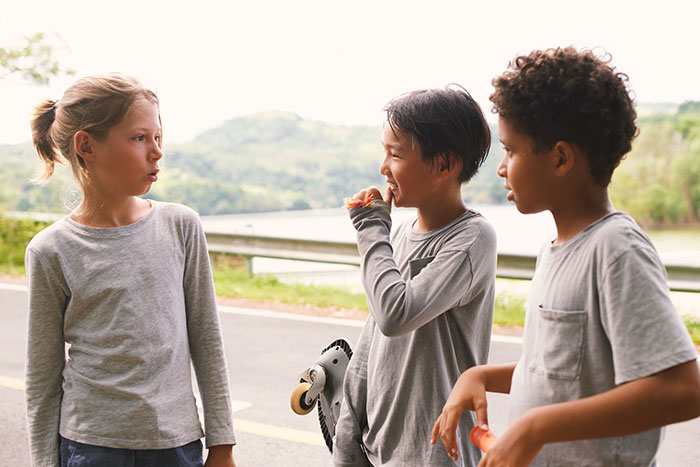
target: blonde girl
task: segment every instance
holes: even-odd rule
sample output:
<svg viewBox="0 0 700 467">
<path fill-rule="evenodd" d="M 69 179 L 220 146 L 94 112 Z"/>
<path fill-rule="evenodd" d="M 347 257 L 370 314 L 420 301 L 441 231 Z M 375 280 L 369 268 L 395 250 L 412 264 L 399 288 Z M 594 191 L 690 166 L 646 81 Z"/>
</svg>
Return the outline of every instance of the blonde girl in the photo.
<svg viewBox="0 0 700 467">
<path fill-rule="evenodd" d="M 83 192 L 82 202 L 75 210 L 35 236 L 26 249 L 26 265 L 29 294 L 28 339 L 26 366 L 26 399 L 32 466 L 235 466 L 231 449 L 235 443 L 226 364 L 205 237 L 197 214 L 185 206 L 141 199 L 158 179 L 162 148 L 162 130 L 157 96 L 131 77 L 114 74 L 82 78 L 67 89 L 60 101 L 45 101 L 37 107 L 32 122 L 33 142 L 44 164 L 43 181 L 50 179 L 56 163 L 69 165 Z M 208 457 L 203 465 L 202 431 L 192 386 L 191 366 L 195 371 L 203 406 Z"/>
</svg>

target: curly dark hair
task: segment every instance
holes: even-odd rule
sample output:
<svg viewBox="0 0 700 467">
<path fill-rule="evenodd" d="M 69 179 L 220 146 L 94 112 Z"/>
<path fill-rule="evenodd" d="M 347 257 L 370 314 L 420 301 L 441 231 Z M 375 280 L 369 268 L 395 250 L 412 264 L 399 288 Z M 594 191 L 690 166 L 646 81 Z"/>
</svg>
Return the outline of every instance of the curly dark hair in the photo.
<svg viewBox="0 0 700 467">
<path fill-rule="evenodd" d="M 631 149 L 632 140 L 637 136 L 636 113 L 627 75 L 616 71 L 610 64 L 611 56 L 604 52 L 600 58 L 590 49 L 577 50 L 571 47 L 533 51 L 529 54 L 516 57 L 502 75 L 492 80 L 495 92 L 489 97 L 493 104 L 493 110 L 533 140 L 536 152 L 553 148 L 557 141 L 565 141 L 576 144 L 586 155 L 590 164 L 590 170 L 595 182 L 605 187 L 609 184 L 614 170 L 623 158 Z"/>
<path fill-rule="evenodd" d="M 442 89 L 427 89 L 410 92 L 393 99 L 383 109 L 387 114 L 387 120 L 393 131 L 399 130 L 409 135 L 420 144 L 422 160 L 433 163 L 439 158 L 444 157 L 449 167 L 456 159 L 462 162 L 462 169 L 459 175 L 459 180 L 462 184 L 468 181 L 476 174 L 486 158 L 490 147 L 491 135 L 490 130 L 479 105 L 461 85 L 451 84 Z"/>
</svg>

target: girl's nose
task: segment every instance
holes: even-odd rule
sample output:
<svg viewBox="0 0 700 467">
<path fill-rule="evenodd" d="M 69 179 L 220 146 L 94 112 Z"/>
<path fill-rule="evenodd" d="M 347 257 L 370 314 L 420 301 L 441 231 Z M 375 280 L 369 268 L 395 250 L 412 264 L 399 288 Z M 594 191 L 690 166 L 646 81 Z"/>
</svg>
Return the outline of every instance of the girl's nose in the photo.
<svg viewBox="0 0 700 467">
<path fill-rule="evenodd" d="M 158 144 L 154 142 L 153 147 L 151 151 L 151 158 L 154 160 L 158 160 L 162 158 L 164 154 L 163 153 L 162 149 Z"/>
</svg>

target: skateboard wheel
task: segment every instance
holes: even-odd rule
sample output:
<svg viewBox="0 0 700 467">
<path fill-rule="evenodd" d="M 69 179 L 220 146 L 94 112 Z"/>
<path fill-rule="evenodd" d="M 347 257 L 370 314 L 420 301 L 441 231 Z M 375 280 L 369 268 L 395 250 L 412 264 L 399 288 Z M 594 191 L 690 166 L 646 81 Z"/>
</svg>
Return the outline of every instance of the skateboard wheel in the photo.
<svg viewBox="0 0 700 467">
<path fill-rule="evenodd" d="M 307 392 L 311 385 L 310 383 L 305 382 L 297 385 L 293 391 L 290 398 L 290 403 L 292 410 L 296 413 L 300 415 L 305 415 L 312 411 L 316 403 L 317 398 L 314 399 L 310 405 L 307 405 L 305 401 Z"/>
</svg>

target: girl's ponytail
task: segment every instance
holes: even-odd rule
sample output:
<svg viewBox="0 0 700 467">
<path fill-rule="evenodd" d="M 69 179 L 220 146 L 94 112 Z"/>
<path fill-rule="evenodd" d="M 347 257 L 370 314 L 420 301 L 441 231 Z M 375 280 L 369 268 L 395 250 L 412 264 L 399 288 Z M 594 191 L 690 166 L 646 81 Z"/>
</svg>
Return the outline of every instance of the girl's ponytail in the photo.
<svg viewBox="0 0 700 467">
<path fill-rule="evenodd" d="M 56 117 L 56 111 L 57 101 L 46 100 L 35 107 L 34 117 L 31 121 L 31 126 L 33 143 L 41 159 L 44 163 L 44 170 L 35 180 L 40 183 L 45 183 L 49 181 L 54 172 L 54 168 L 56 163 L 64 165 L 67 161 L 56 149 L 51 132 L 51 129 Z"/>
</svg>

